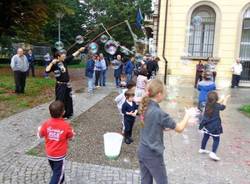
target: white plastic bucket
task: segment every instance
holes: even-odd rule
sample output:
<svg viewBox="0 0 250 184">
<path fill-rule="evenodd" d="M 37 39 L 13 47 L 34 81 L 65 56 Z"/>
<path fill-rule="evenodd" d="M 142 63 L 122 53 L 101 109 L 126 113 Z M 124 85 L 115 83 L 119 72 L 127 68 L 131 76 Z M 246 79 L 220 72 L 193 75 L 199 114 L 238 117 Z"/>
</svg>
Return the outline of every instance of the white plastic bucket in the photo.
<svg viewBox="0 0 250 184">
<path fill-rule="evenodd" d="M 120 153 L 123 139 L 123 136 L 121 134 L 113 132 L 108 132 L 103 135 L 104 137 L 104 151 L 106 156 L 110 159 L 117 159 Z"/>
</svg>

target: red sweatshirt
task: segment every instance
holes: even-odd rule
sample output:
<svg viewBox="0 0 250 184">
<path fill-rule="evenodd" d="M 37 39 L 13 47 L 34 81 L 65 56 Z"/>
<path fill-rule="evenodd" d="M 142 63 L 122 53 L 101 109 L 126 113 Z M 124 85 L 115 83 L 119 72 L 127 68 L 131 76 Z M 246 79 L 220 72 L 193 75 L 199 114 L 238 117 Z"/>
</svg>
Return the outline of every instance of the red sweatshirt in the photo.
<svg viewBox="0 0 250 184">
<path fill-rule="evenodd" d="M 55 160 L 55 161 L 63 159 L 66 155 L 68 147 L 68 140 L 73 137 L 74 133 L 73 130 L 69 124 L 61 118 L 51 118 L 42 124 L 39 134 L 40 134 L 40 137 L 44 137 L 45 139 L 45 147 L 46 153 L 49 159 L 51 160 Z"/>
</svg>

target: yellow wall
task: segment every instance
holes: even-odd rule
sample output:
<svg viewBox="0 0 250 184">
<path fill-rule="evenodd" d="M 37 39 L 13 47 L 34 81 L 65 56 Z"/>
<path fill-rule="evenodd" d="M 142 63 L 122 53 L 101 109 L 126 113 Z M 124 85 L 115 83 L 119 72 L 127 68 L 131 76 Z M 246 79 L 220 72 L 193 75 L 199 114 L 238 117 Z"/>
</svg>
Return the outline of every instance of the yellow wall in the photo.
<svg viewBox="0 0 250 184">
<path fill-rule="evenodd" d="M 231 78 L 231 67 L 236 57 L 239 57 L 239 51 L 241 32 L 242 18 L 244 11 L 248 7 L 250 7 L 249 0 L 217 0 L 209 1 L 187 0 L 169 0 L 168 11 L 167 29 L 166 48 L 166 57 L 169 63 L 168 66 L 172 75 L 185 76 L 195 76 L 195 66 L 198 61 L 185 61 L 181 60 L 181 56 L 184 56 L 187 49 L 187 40 L 188 27 L 190 24 L 191 11 L 197 4 L 203 3 L 210 5 L 215 9 L 216 15 L 216 29 L 214 57 L 219 57 L 220 59 L 217 68 L 218 77 Z M 162 56 L 164 36 L 164 31 L 166 4 L 166 0 L 161 0 L 158 42 L 158 47 L 157 52 L 159 56 Z M 164 68 L 164 62 L 161 62 L 160 71 L 163 72 Z"/>
</svg>

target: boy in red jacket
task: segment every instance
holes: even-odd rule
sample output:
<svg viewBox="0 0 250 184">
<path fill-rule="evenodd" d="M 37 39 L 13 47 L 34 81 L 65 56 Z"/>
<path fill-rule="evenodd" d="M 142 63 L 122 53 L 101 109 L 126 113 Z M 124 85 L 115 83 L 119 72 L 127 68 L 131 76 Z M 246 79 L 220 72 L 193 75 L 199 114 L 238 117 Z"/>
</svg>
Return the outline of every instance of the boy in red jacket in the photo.
<svg viewBox="0 0 250 184">
<path fill-rule="evenodd" d="M 64 104 L 60 101 L 54 101 L 54 102 L 50 104 L 49 109 L 51 116 L 51 118 L 44 122 L 41 127 L 38 128 L 38 131 L 40 138 L 45 138 L 45 148 L 49 163 L 53 173 L 52 177 L 50 181 L 50 184 L 60 184 L 64 182 L 64 166 L 65 158 L 67 153 L 68 145 L 68 140 L 70 140 L 74 135 L 75 134 L 69 123 L 68 123 L 62 118 L 64 114 Z"/>
</svg>

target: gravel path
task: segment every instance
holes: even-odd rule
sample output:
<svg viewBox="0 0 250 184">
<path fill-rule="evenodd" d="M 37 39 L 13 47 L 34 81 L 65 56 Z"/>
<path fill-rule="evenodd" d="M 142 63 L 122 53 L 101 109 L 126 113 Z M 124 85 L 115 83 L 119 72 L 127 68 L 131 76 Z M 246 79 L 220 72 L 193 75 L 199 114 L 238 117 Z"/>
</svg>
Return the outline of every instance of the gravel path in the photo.
<svg viewBox="0 0 250 184">
<path fill-rule="evenodd" d="M 67 158 L 68 160 L 77 162 L 93 164 L 113 166 L 121 168 L 132 169 L 138 169 L 138 162 L 136 152 L 139 136 L 139 125 L 136 121 L 133 131 L 133 135 L 134 141 L 130 146 L 123 143 L 121 153 L 117 160 L 110 160 L 106 158 L 104 152 L 103 135 L 107 132 L 116 132 L 121 133 L 121 121 L 120 116 L 115 103 L 114 99 L 118 93 L 112 91 L 112 93 L 82 114 L 73 121 L 73 126 L 77 136 L 75 138 L 70 144 L 69 154 Z M 38 156 L 44 156 L 43 143 L 36 148 L 35 152 L 38 152 Z"/>
</svg>

